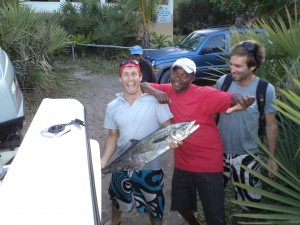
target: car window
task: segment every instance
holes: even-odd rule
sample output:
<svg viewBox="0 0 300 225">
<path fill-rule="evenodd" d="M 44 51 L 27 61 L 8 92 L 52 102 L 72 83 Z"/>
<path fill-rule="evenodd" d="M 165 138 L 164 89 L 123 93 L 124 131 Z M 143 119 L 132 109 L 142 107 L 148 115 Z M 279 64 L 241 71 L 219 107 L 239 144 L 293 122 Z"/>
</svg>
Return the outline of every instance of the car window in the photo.
<svg viewBox="0 0 300 225">
<path fill-rule="evenodd" d="M 201 52 L 203 54 L 213 53 L 222 52 L 222 48 L 223 50 L 225 47 L 225 42 L 224 44 L 225 36 L 224 34 L 220 34 L 222 35 L 217 35 L 210 38 L 208 40 L 204 46 Z"/>
<path fill-rule="evenodd" d="M 205 38 L 205 35 L 197 33 L 192 33 L 189 35 L 184 39 L 182 41 L 177 47 L 184 48 L 195 51 L 201 43 Z"/>
</svg>

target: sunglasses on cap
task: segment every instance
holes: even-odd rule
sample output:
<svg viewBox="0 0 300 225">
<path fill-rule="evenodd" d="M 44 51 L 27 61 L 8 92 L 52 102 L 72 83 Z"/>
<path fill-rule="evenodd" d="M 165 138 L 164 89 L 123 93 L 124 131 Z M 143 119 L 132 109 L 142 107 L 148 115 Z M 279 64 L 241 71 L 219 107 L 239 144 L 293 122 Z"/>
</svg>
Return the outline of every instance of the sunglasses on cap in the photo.
<svg viewBox="0 0 300 225">
<path fill-rule="evenodd" d="M 120 63 L 120 67 L 125 65 L 128 64 L 133 63 L 131 64 L 139 65 L 138 61 L 133 59 L 127 59 L 129 60 L 124 60 Z"/>
</svg>

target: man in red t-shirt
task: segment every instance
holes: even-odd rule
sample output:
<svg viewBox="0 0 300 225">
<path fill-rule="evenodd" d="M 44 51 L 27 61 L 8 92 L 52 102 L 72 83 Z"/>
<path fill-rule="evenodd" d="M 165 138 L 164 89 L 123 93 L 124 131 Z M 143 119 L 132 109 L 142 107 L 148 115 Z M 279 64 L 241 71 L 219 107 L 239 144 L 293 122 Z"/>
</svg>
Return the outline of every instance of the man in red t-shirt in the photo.
<svg viewBox="0 0 300 225">
<path fill-rule="evenodd" d="M 172 197 L 171 210 L 176 210 L 181 214 L 190 225 L 201 225 L 196 219 L 193 212 L 197 210 L 197 191 L 202 204 L 206 219 L 207 225 L 222 225 L 226 224 L 225 218 L 224 201 L 223 174 L 223 152 L 221 139 L 214 119 L 214 115 L 228 109 L 233 105 L 239 105 L 240 109 L 244 109 L 253 103 L 255 98 L 251 96 L 245 96 L 240 94 L 225 92 L 209 87 L 200 87 L 192 84 L 195 78 L 196 66 L 192 60 L 186 58 L 182 58 L 173 63 L 170 84 L 153 84 L 145 83 L 141 84 L 142 91 L 146 92 L 155 96 L 161 104 L 167 102 L 174 117 L 170 122 L 175 123 L 197 120 L 195 122 L 201 126 L 197 130 L 184 140 L 180 147 L 174 150 L 174 171 L 172 181 Z"/>
</svg>

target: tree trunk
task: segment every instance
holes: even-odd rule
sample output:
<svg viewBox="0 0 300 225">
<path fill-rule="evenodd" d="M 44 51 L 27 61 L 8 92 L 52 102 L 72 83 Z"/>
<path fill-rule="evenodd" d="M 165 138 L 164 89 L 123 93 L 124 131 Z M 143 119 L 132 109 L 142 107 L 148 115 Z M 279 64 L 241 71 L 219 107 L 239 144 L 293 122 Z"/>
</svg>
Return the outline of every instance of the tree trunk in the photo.
<svg viewBox="0 0 300 225">
<path fill-rule="evenodd" d="M 150 34 L 145 32 L 143 35 L 143 44 L 144 46 L 142 47 L 146 48 L 150 48 L 151 47 L 150 44 Z"/>
</svg>

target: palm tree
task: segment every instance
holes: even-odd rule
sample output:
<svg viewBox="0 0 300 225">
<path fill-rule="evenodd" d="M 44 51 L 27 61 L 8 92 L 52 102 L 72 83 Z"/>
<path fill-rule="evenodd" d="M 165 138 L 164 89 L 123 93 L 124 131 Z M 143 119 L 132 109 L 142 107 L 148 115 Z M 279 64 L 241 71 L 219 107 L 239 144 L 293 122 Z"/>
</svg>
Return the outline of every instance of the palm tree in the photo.
<svg viewBox="0 0 300 225">
<path fill-rule="evenodd" d="M 124 9 L 127 13 L 129 15 L 133 13 L 137 14 L 136 15 L 136 20 L 131 22 L 136 22 L 140 23 L 143 29 L 143 44 L 145 48 L 149 48 L 150 46 L 150 25 L 156 20 L 157 12 L 157 8 L 160 2 L 160 0 L 129 0 L 123 1 L 125 0 L 119 0 L 120 3 L 123 4 Z"/>
<path fill-rule="evenodd" d="M 5 4 L 5 7 L 0 7 L 0 45 L 9 55 L 12 61 L 20 86 L 28 90 L 34 88 L 37 93 L 39 88 L 42 97 L 47 93 L 51 93 L 56 84 L 60 85 L 60 83 L 55 81 L 53 76 L 51 76 L 52 68 L 52 64 L 51 62 L 52 56 L 58 53 L 67 51 L 69 39 L 67 34 L 63 28 L 53 19 L 51 19 L 51 14 L 36 13 L 26 6 L 10 3 Z"/>
<path fill-rule="evenodd" d="M 242 166 L 245 170 L 247 170 L 260 179 L 265 183 L 264 189 L 256 189 L 246 185 L 238 183 L 234 184 L 240 187 L 260 194 L 264 197 L 263 203 L 254 203 L 238 201 L 231 201 L 234 203 L 255 208 L 261 210 L 261 213 L 251 214 L 234 214 L 238 217 L 249 218 L 253 218 L 259 220 L 254 224 L 300 224 L 300 157 L 300 145 L 299 138 L 297 138 L 300 129 L 300 96 L 295 93 L 294 91 L 285 89 L 280 89 L 280 91 L 283 95 L 282 100 L 277 100 L 278 107 L 277 108 L 282 115 L 279 122 L 280 128 L 280 138 L 279 151 L 281 151 L 280 156 L 275 159 L 280 168 L 278 172 L 273 171 L 270 169 L 265 161 L 253 155 L 266 170 L 270 170 L 275 174 L 275 179 L 269 179 L 266 175 L 258 173 Z M 299 78 L 294 77 L 293 80 L 297 89 L 300 90 L 300 83 Z M 260 143 L 261 151 L 268 155 L 268 151 L 266 147 Z"/>
</svg>

